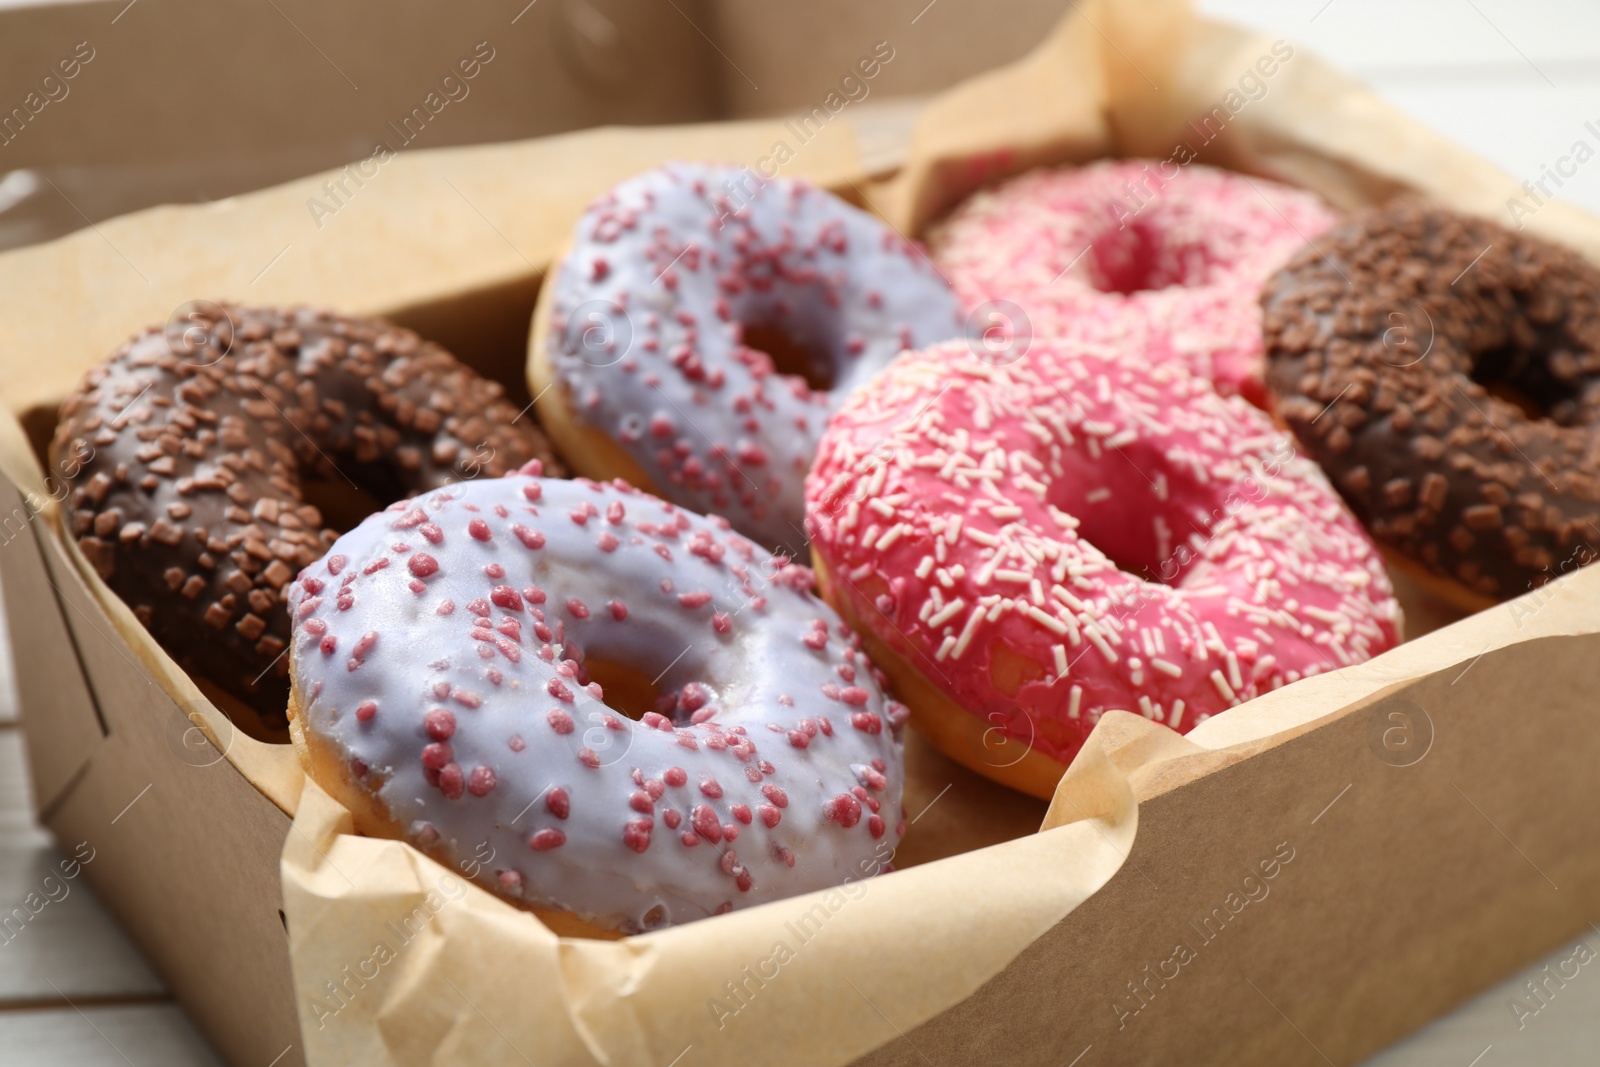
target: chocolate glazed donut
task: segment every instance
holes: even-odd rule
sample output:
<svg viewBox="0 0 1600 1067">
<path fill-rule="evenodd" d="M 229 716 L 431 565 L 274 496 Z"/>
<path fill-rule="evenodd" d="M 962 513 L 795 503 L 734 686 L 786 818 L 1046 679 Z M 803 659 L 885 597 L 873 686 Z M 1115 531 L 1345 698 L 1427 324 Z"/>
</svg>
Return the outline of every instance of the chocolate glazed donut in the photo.
<svg viewBox="0 0 1600 1067">
<path fill-rule="evenodd" d="M 74 478 L 67 519 L 87 560 L 180 666 L 248 705 L 231 712 L 245 732 L 271 740 L 286 739 L 290 621 L 281 591 L 301 569 L 321 557 L 337 535 L 302 495 L 303 481 L 345 482 L 386 502 L 477 475 L 499 477 L 533 459 L 557 468 L 545 438 L 504 397 L 500 385 L 482 378 L 440 347 L 382 321 L 344 318 L 324 311 L 197 304 L 186 320 L 145 330 L 122 346 L 65 401 L 51 448 L 52 458 L 90 456 Z"/>
<path fill-rule="evenodd" d="M 1270 281 L 1263 294 L 1267 381 L 1278 414 L 1325 469 L 1379 544 L 1427 586 L 1469 610 L 1511 598 L 1596 558 L 1600 522 L 1600 270 L 1571 250 L 1444 210 L 1403 202 L 1359 216 L 1329 232 Z"/>
</svg>

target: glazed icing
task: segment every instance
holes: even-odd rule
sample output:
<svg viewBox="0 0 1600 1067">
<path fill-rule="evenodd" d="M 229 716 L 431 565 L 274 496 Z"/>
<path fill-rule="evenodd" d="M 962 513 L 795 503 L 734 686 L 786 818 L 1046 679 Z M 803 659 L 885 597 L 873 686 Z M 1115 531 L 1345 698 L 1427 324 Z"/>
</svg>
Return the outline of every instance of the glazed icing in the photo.
<svg viewBox="0 0 1600 1067">
<path fill-rule="evenodd" d="M 1316 195 L 1274 182 L 1196 164 L 1127 160 L 1031 172 L 969 199 L 929 235 L 929 252 L 969 308 L 1000 300 L 1013 302 L 1033 334 L 1063 336 L 1111 344 L 1140 359 L 1157 350 L 1168 351 L 1227 394 L 1242 394 L 1259 406 L 1264 400 L 1260 290 L 1265 281 L 1295 253 L 1332 226 L 1336 216 Z"/>
<path fill-rule="evenodd" d="M 1225 398 L 1164 353 L 1143 369 L 1110 350 L 1036 341 L 1024 357 L 1002 367 L 973 357 L 958 343 L 907 354 L 836 413 L 807 484 L 812 547 L 855 616 L 975 718 L 1063 763 L 1071 759 L 1096 721 L 1110 709 L 1130 710 L 1183 731 L 1233 705 L 1302 677 L 1367 659 L 1398 642 L 1398 609 L 1380 555 L 1314 464 L 1295 455 L 1290 438 L 1240 398 Z"/>
<path fill-rule="evenodd" d="M 725 514 L 737 529 L 769 546 L 803 549 L 803 480 L 829 413 L 849 390 L 866 381 L 899 352 L 959 335 L 961 322 L 955 298 L 921 251 L 877 219 L 808 184 L 783 178 L 765 182 L 747 168 L 676 163 L 617 185 L 578 220 L 572 245 L 555 278 L 546 345 L 577 420 L 617 440 L 667 498 L 701 512 Z M 756 326 L 779 330 L 827 366 L 833 388 L 816 392 L 799 375 L 778 373 L 769 354 L 743 345 L 745 331 Z"/>
<path fill-rule="evenodd" d="M 599 925 L 633 931 L 678 923 L 860 878 L 881 868 L 903 831 L 901 730 L 907 710 L 885 697 L 877 674 L 833 611 L 811 594 L 812 572 L 758 548 L 718 519 L 701 517 L 625 486 L 514 475 L 444 488 L 392 506 L 346 534 L 294 584 L 293 676 L 311 743 L 331 746 L 357 785 L 375 792 L 402 837 L 445 862 L 481 861 L 480 883 L 509 898 L 572 911 Z M 585 670 L 586 657 L 626 664 L 660 681 L 657 709 L 636 722 L 612 710 Z"/>
</svg>

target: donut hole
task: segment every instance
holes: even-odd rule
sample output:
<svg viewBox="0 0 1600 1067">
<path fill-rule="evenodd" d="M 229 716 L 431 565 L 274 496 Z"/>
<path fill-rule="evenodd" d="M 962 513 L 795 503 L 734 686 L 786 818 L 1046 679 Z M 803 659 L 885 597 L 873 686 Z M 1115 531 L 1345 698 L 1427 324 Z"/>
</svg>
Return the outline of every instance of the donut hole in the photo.
<svg viewBox="0 0 1600 1067">
<path fill-rule="evenodd" d="M 836 381 L 833 362 L 826 352 L 821 351 L 780 324 L 769 322 L 742 323 L 742 338 L 744 346 L 769 356 L 777 373 L 802 378 L 813 392 L 830 392 Z"/>
<path fill-rule="evenodd" d="M 1548 346 L 1513 343 L 1478 352 L 1473 358 L 1468 376 L 1491 395 L 1515 406 L 1529 419 L 1551 421 L 1564 426 L 1583 422 L 1580 361 L 1575 354 L 1553 344 Z"/>
<path fill-rule="evenodd" d="M 1138 217 L 1122 217 L 1116 224 L 1100 231 L 1083 254 L 1088 283 L 1099 291 L 1127 295 L 1137 292 L 1200 284 L 1205 280 L 1204 258 L 1197 251 L 1173 247 L 1160 230 L 1151 221 Z"/>
<path fill-rule="evenodd" d="M 307 478 L 300 484 L 305 503 L 316 506 L 321 513 L 324 527 L 336 530 L 352 530 L 371 515 L 384 509 L 386 502 L 367 490 L 344 481 Z M 391 495 L 390 500 L 399 498 Z"/>
<path fill-rule="evenodd" d="M 596 682 L 602 687 L 604 703 L 613 710 L 637 721 L 647 712 L 656 710 L 663 691 L 656 680 L 644 670 L 634 665 L 597 657 L 585 657 L 582 661 L 588 681 Z"/>
</svg>

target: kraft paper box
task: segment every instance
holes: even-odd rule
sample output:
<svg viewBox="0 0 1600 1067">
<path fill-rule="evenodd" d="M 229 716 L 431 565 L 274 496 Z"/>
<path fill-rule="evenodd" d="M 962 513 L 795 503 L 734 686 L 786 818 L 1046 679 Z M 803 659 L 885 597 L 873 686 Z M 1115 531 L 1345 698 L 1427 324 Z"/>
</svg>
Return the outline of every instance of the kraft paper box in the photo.
<svg viewBox="0 0 1600 1067">
<path fill-rule="evenodd" d="M 0 419 L 0 568 L 40 812 L 61 840 L 93 842 L 98 859 L 85 873 L 220 1051 L 233 1064 L 780 1064 L 1349 1063 L 1373 1052 L 1582 929 L 1600 902 L 1600 846 L 1580 815 L 1600 807 L 1590 695 L 1600 688 L 1600 570 L 1579 571 L 1517 601 L 1454 623 L 1439 606 L 1412 598 L 1409 643 L 1367 664 L 1300 682 L 1212 719 L 1184 737 L 1129 714 L 1105 718 L 1047 806 L 995 786 L 908 741 L 909 833 L 890 875 L 622 941 L 567 940 L 400 843 L 351 836 L 349 814 L 302 777 L 290 752 L 237 735 L 60 536 L 60 479 L 41 458 L 62 395 L 125 336 L 193 298 L 310 303 L 389 316 L 436 338 L 522 395 L 526 330 L 542 274 L 586 202 L 618 180 L 671 157 L 762 163 L 788 144 L 782 174 L 810 177 L 914 234 L 974 188 L 1033 166 L 1119 155 L 1193 158 L 1307 186 L 1346 208 L 1413 193 L 1497 218 L 1515 184 L 1295 48 L 1195 18 L 1176 0 L 1083 3 L 1027 58 L 934 98 L 923 111 L 897 174 L 868 173 L 847 114 L 799 146 L 784 121 L 600 130 L 499 146 L 402 153 L 318 232 L 305 215 L 326 174 L 207 207 L 154 209 L 0 260 L 4 417 Z M 1600 221 L 1552 203 L 1528 226 L 1600 259 Z"/>
</svg>

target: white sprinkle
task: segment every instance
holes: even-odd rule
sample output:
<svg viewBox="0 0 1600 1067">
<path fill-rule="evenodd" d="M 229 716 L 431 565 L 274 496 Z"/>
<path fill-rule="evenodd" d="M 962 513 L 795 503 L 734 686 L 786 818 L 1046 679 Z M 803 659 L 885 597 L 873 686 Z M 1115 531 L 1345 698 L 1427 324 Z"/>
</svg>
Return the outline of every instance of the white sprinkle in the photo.
<svg viewBox="0 0 1600 1067">
<path fill-rule="evenodd" d="M 1220 670 L 1214 669 L 1210 672 L 1210 679 L 1220 695 L 1231 704 L 1237 701 L 1236 693 L 1229 685 Z"/>
<path fill-rule="evenodd" d="M 1052 651 L 1057 671 L 1056 680 L 1066 676 L 1069 669 L 1069 663 L 1067 659 L 1065 646 L 1057 644 L 1052 646 Z"/>
<path fill-rule="evenodd" d="M 1177 699 L 1174 704 L 1173 708 L 1168 720 L 1168 725 L 1174 729 L 1179 727 L 1180 720 L 1185 707 L 1185 702 L 1181 699 Z"/>
<path fill-rule="evenodd" d="M 1163 658 L 1156 657 L 1150 660 L 1150 666 L 1155 669 L 1173 678 L 1181 678 L 1183 674 L 1181 667 Z"/>
<path fill-rule="evenodd" d="M 1081 687 L 1077 685 L 1072 685 L 1070 692 L 1068 711 L 1069 718 L 1075 719 L 1079 718 L 1080 706 L 1082 691 Z"/>
<path fill-rule="evenodd" d="M 1112 495 L 1112 490 L 1108 487 L 1101 487 L 1093 490 L 1086 494 L 1084 499 L 1088 503 L 1093 504 L 1097 504 L 1109 499 Z"/>
<path fill-rule="evenodd" d="M 1240 671 L 1238 659 L 1234 651 L 1228 651 L 1226 657 L 1228 672 L 1228 678 L 1231 686 L 1237 691 L 1243 689 L 1244 685 Z"/>
<path fill-rule="evenodd" d="M 1069 628 L 1065 623 L 1034 606 L 1028 605 L 1025 612 L 1038 623 L 1059 636 L 1069 633 Z"/>
<path fill-rule="evenodd" d="M 978 625 L 984 614 L 982 607 L 975 607 L 970 615 L 966 624 L 953 650 L 953 654 L 956 659 L 960 659 L 974 635 Z"/>
<path fill-rule="evenodd" d="M 930 628 L 936 628 L 942 626 L 956 615 L 966 606 L 962 598 L 957 597 L 939 610 L 926 621 Z"/>
</svg>

